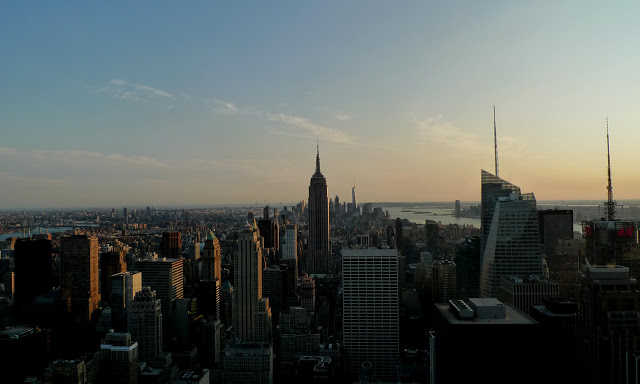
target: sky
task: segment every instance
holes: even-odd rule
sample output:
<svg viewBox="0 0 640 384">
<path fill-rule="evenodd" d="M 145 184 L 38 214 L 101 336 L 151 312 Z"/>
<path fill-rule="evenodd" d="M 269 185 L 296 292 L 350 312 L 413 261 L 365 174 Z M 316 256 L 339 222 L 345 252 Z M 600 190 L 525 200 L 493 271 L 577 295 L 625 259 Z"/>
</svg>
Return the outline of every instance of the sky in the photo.
<svg viewBox="0 0 640 384">
<path fill-rule="evenodd" d="M 292 203 L 307 199 L 318 143 L 329 195 L 348 202 L 355 182 L 359 202 L 480 200 L 480 169 L 494 172 L 494 106 L 498 140 L 499 175 L 542 200 L 579 199 L 606 200 L 607 166 L 606 128 L 609 124 L 614 199 L 639 199 L 638 154 L 640 134 L 640 29 L 637 25 L 639 2 L 553 1 L 519 2 L 501 1 L 326 1 L 218 1 L 2 2 L 0 8 L 0 208 L 133 206 Z"/>
</svg>

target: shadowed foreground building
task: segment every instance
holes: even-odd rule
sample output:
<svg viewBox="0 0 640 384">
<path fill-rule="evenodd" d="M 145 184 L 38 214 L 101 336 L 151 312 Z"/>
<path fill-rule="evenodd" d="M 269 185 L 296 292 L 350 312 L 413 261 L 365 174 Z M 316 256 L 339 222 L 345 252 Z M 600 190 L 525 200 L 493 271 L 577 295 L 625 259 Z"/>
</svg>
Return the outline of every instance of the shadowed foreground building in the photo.
<svg viewBox="0 0 640 384">
<path fill-rule="evenodd" d="M 625 383 L 626 356 L 627 352 L 635 352 L 640 350 L 640 292 L 637 287 L 637 281 L 630 277 L 630 269 L 622 266 L 587 266 L 583 277 L 579 329 L 581 352 L 581 365 L 579 372 L 585 373 L 582 382 L 595 383 Z"/>
<path fill-rule="evenodd" d="M 539 323 L 513 307 L 502 303 L 494 298 L 470 298 L 467 302 L 456 300 L 436 304 L 437 314 L 434 330 L 430 331 L 431 375 L 430 384 L 463 383 L 534 383 L 551 382 L 555 370 L 544 367 L 558 367 L 550 361 L 546 352 L 548 346 Z"/>
</svg>

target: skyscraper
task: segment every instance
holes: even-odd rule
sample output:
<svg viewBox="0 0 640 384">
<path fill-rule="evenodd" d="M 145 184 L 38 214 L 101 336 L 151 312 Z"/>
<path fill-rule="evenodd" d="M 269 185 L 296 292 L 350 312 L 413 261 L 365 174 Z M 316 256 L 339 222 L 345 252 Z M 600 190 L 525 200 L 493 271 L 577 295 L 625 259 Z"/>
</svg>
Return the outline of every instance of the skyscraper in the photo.
<svg viewBox="0 0 640 384">
<path fill-rule="evenodd" d="M 343 333 L 345 360 L 345 371 L 354 378 L 360 375 L 364 363 L 370 363 L 374 376 L 381 381 L 393 381 L 397 379 L 397 367 L 399 356 L 399 311 L 398 288 L 398 258 L 396 249 L 362 248 L 364 249 L 342 249 L 343 275 Z"/>
<path fill-rule="evenodd" d="M 98 255 L 99 251 L 97 238 L 84 235 L 72 235 L 61 239 L 60 243 L 61 265 L 61 290 L 64 299 L 71 298 L 71 311 L 75 320 L 79 322 L 85 322 L 90 321 L 94 311 L 98 308 L 101 297 L 99 290 L 99 279 L 98 272 L 99 266 Z"/>
<path fill-rule="evenodd" d="M 181 258 L 181 236 L 180 232 L 175 231 L 173 232 L 164 232 L 162 235 L 162 256 L 166 258 Z"/>
<path fill-rule="evenodd" d="M 295 278 L 296 283 L 298 279 L 298 258 L 297 249 L 298 245 L 297 238 L 297 223 L 292 224 L 287 224 L 285 228 L 285 235 L 281 241 L 282 261 L 291 260 L 294 266 L 293 271 Z"/>
<path fill-rule="evenodd" d="M 15 244 L 14 253 L 15 283 L 14 305 L 18 311 L 21 318 L 29 312 L 29 308 L 36 296 L 46 294 L 52 287 L 52 246 L 50 240 L 42 239 L 38 240 L 26 239 L 18 239 Z"/>
<path fill-rule="evenodd" d="M 262 297 L 262 281 L 264 264 L 261 243 L 257 228 L 254 222 L 254 227 L 239 234 L 236 244 L 233 261 L 234 265 L 234 303 L 233 307 L 234 313 L 233 320 L 236 339 L 249 342 L 266 340 L 259 340 L 259 336 L 265 333 L 258 329 L 258 316 L 260 301 Z"/>
<path fill-rule="evenodd" d="M 527 275 L 532 274 L 539 275 L 543 273 L 543 257 L 539 239 L 538 218 L 535 198 L 533 193 L 521 194 L 520 188 L 482 170 L 482 242 L 483 246 L 480 285 L 480 293 L 482 297 L 498 297 L 501 277 L 507 275 Z"/>
<path fill-rule="evenodd" d="M 329 219 L 328 196 L 328 190 L 325 177 L 321 174 L 320 167 L 319 151 L 318 149 L 316 160 L 316 169 L 310 181 L 309 192 L 309 255 L 307 262 L 306 271 L 311 274 L 328 274 L 331 270 L 331 252 L 329 238 Z"/>
<path fill-rule="evenodd" d="M 136 294 L 131 310 L 131 338 L 139 344 L 140 352 L 139 351 L 140 361 L 150 361 L 157 357 L 162 353 L 163 347 L 163 321 L 161 300 L 156 297 L 156 293 L 148 287 L 143 287 L 142 291 Z"/>
<path fill-rule="evenodd" d="M 159 258 L 155 253 L 152 257 L 136 260 L 136 270 L 142 273 L 142 285 L 147 286 L 157 294 L 157 298 L 161 300 L 163 320 L 165 324 L 171 324 L 171 320 L 172 302 L 184 298 L 183 263 L 181 258 Z M 165 326 L 165 335 L 168 341 L 170 326 Z"/>
<path fill-rule="evenodd" d="M 219 241 L 213 232 L 210 230 L 205 241 L 204 250 L 202 258 L 203 266 L 203 280 L 212 280 L 219 279 L 221 282 L 221 250 Z"/>
<path fill-rule="evenodd" d="M 111 277 L 116 274 L 124 272 L 127 270 L 126 255 L 125 249 L 114 249 L 114 250 L 102 253 L 99 258 L 100 270 L 100 284 L 102 300 L 105 302 L 107 307 L 112 305 L 110 296 L 111 290 Z"/>
<path fill-rule="evenodd" d="M 356 211 L 357 211 L 358 207 L 357 204 L 355 188 L 356 189 L 355 183 L 354 181 L 354 185 L 352 188 L 352 202 L 353 210 Z"/>
<path fill-rule="evenodd" d="M 142 290 L 142 273 L 132 271 L 119 273 L 111 276 L 111 286 L 110 298 L 112 309 L 112 325 L 117 332 L 128 332 L 130 326 L 131 308 L 136 294 Z M 105 291 L 105 295 L 109 294 Z"/>
</svg>

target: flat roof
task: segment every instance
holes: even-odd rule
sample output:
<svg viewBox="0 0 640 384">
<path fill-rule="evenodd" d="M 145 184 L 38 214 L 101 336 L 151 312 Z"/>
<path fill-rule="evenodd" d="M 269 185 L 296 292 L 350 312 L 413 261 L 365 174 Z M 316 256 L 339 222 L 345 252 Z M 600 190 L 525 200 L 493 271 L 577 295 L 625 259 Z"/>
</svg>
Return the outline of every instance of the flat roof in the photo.
<svg viewBox="0 0 640 384">
<path fill-rule="evenodd" d="M 443 315 L 450 324 L 484 325 L 499 324 L 503 325 L 514 324 L 538 324 L 538 322 L 530 317 L 509 305 L 503 304 L 494 298 L 474 298 L 474 300 L 479 300 L 480 302 L 493 303 L 496 301 L 501 304 L 506 308 L 506 317 L 503 319 L 478 319 L 474 317 L 473 319 L 460 319 L 455 313 L 451 311 L 448 303 L 436 303 L 437 308 Z"/>
</svg>

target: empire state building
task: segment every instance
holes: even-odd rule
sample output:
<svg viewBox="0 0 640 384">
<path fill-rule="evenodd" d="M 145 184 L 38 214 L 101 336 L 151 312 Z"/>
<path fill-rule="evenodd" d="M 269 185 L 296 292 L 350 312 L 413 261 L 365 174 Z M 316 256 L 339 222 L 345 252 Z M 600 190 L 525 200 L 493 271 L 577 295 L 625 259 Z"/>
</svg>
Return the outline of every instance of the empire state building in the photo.
<svg viewBox="0 0 640 384">
<path fill-rule="evenodd" d="M 309 252 L 306 263 L 306 272 L 310 274 L 325 274 L 330 273 L 331 267 L 331 252 L 329 238 L 329 217 L 328 190 L 325 177 L 321 173 L 320 169 L 319 148 L 318 149 L 316 160 L 316 169 L 310 180 L 308 205 L 309 217 Z"/>
</svg>

